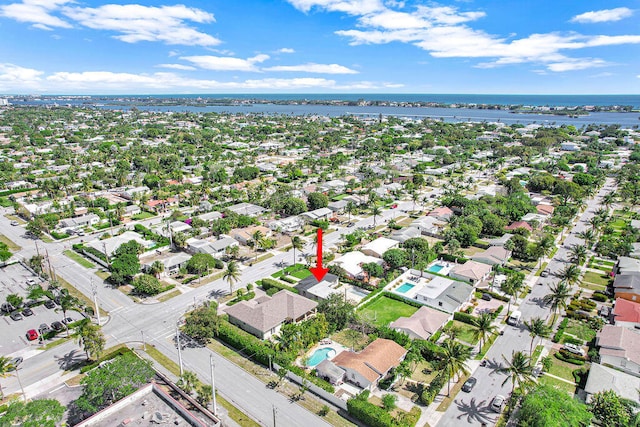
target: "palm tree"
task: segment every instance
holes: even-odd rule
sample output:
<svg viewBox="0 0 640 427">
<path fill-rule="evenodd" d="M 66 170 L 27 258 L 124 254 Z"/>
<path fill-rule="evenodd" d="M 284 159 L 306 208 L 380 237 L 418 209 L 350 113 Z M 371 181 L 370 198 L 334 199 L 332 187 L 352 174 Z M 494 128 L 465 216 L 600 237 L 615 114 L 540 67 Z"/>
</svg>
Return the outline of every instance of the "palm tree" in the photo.
<svg viewBox="0 0 640 427">
<path fill-rule="evenodd" d="M 11 363 L 11 359 L 7 358 L 9 357 L 0 356 L 0 378 L 4 378 L 8 376 L 10 372 L 16 369 L 16 367 Z M 0 384 L 0 400 L 4 400 L 4 392 Z"/>
<path fill-rule="evenodd" d="M 227 264 L 227 268 L 223 275 L 223 279 L 229 283 L 230 289 L 230 294 L 233 294 L 233 284 L 238 282 L 240 275 L 240 271 L 238 266 L 236 262 L 231 261 Z"/>
<path fill-rule="evenodd" d="M 520 272 L 513 272 L 508 275 L 506 281 L 501 285 L 501 289 L 508 295 L 515 298 L 515 302 L 517 303 L 518 297 L 517 299 L 518 294 L 524 286 L 524 274 Z M 509 300 L 507 312 L 510 312 L 511 297 Z"/>
<path fill-rule="evenodd" d="M 534 382 L 533 378 L 532 367 L 529 359 L 524 352 L 519 351 L 512 353 L 512 360 L 510 362 L 503 354 L 502 356 L 507 364 L 507 368 L 500 368 L 500 372 L 507 374 L 507 378 L 503 381 L 502 385 L 506 384 L 511 378 L 512 386 L 511 394 L 513 394 L 516 384 L 521 388 Z"/>
<path fill-rule="evenodd" d="M 482 349 L 485 343 L 488 336 L 496 335 L 497 331 L 497 327 L 493 323 L 493 318 L 490 313 L 484 312 L 474 321 L 476 328 L 473 332 L 474 338 L 480 340 L 480 345 L 479 352 L 482 353 Z"/>
<path fill-rule="evenodd" d="M 442 346 L 442 358 L 444 366 L 444 370 L 448 378 L 447 386 L 448 384 L 447 395 L 449 398 L 450 394 L 450 387 L 451 379 L 460 374 L 466 375 L 469 371 L 466 365 L 466 361 L 470 358 L 471 348 L 464 345 L 456 341 L 450 340 L 446 340 Z"/>
<path fill-rule="evenodd" d="M 150 268 L 149 272 L 158 278 L 160 274 L 164 271 L 165 267 L 163 263 L 161 261 L 157 260 L 155 261 L 154 261 L 150 267 Z"/>
<path fill-rule="evenodd" d="M 63 318 L 67 318 L 66 314 L 68 310 L 73 310 L 79 311 L 82 305 L 81 301 L 77 298 L 69 294 L 68 290 L 64 289 L 61 292 L 60 304 L 60 308 L 63 313 Z M 67 337 L 69 337 L 69 330 L 67 326 Z"/>
<path fill-rule="evenodd" d="M 348 218 L 350 224 L 351 221 L 351 216 L 356 210 L 356 206 L 354 202 L 352 201 L 348 201 L 347 205 L 345 206 L 345 210 L 348 214 Z"/>
<path fill-rule="evenodd" d="M 571 286 L 576 285 L 579 281 L 581 273 L 580 269 L 577 265 L 573 264 L 565 267 L 559 274 L 560 280 L 567 282 Z"/>
<path fill-rule="evenodd" d="M 577 233 L 577 237 L 578 237 L 582 239 L 587 243 L 589 247 L 591 247 L 595 239 L 595 235 L 593 230 L 591 229 L 587 229 L 585 230 Z"/>
<path fill-rule="evenodd" d="M 596 215 L 588 220 L 588 224 L 590 225 L 592 230 L 596 233 L 598 229 L 602 223 L 602 219 Z"/>
<path fill-rule="evenodd" d="M 530 355 L 532 355 L 534 339 L 538 338 L 545 338 L 550 335 L 551 329 L 542 318 L 538 317 L 534 317 L 529 322 L 525 321 L 524 324 L 527 329 L 532 337 L 530 347 Z"/>
<path fill-rule="evenodd" d="M 560 281 L 559 283 L 550 285 L 549 286 L 551 292 L 543 297 L 543 302 L 548 305 L 550 304 L 553 312 L 553 320 L 552 324 L 554 323 L 557 315 L 557 311 L 561 308 L 566 308 L 566 300 L 570 297 L 571 293 L 570 287 L 568 285 L 566 281 Z"/>
<path fill-rule="evenodd" d="M 373 218 L 373 223 L 374 227 L 376 226 L 376 222 L 377 216 L 379 216 L 382 212 L 381 208 L 379 206 L 375 205 L 374 205 L 371 212 L 372 212 Z"/>
<path fill-rule="evenodd" d="M 602 200 L 603 203 L 607 209 L 608 211 L 612 205 L 616 202 L 617 198 L 616 193 L 614 192 L 610 192 L 605 195 Z"/>
<path fill-rule="evenodd" d="M 578 266 L 583 264 L 586 260 L 588 255 L 586 246 L 582 245 L 573 245 L 570 250 L 570 258 L 571 262 Z"/>
<path fill-rule="evenodd" d="M 302 250 L 304 246 L 303 240 L 298 236 L 293 236 L 292 235 L 291 240 L 293 251 L 293 265 L 297 264 L 296 263 L 296 250 Z"/>
<path fill-rule="evenodd" d="M 186 393 L 190 395 L 195 388 L 199 381 L 196 374 L 190 371 L 185 371 L 178 381 L 177 385 Z"/>
<path fill-rule="evenodd" d="M 257 261 L 257 253 L 260 243 L 260 242 L 264 236 L 264 235 L 261 230 L 256 230 L 251 236 L 256 253 L 255 252 L 256 258 Z"/>
<path fill-rule="evenodd" d="M 236 260 L 239 254 L 239 249 L 240 249 L 238 245 L 231 245 L 226 248 L 225 251 L 229 257 L 230 256 L 232 259 Z"/>
</svg>

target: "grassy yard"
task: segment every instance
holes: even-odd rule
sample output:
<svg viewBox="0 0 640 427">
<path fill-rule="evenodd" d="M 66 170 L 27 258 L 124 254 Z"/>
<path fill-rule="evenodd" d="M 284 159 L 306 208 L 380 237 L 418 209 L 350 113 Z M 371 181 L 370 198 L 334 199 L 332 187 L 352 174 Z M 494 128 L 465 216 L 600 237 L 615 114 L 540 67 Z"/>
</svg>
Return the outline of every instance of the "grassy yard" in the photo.
<svg viewBox="0 0 640 427">
<path fill-rule="evenodd" d="M 599 274 L 594 272 L 590 271 L 586 272 L 583 278 L 583 281 L 598 285 L 605 286 L 607 286 L 609 282 L 609 278 L 608 276 Z"/>
<path fill-rule="evenodd" d="M 436 411 L 441 412 L 445 412 L 448 408 L 453 402 L 456 396 L 461 389 L 462 386 L 469 376 L 462 376 L 458 378 L 458 382 L 451 386 L 450 392 L 450 396 L 444 398 L 436 410 Z"/>
<path fill-rule="evenodd" d="M 351 348 L 355 351 L 359 351 L 365 348 L 369 343 L 369 336 L 360 333 L 356 340 L 349 336 L 350 332 L 346 332 L 350 329 L 345 329 L 341 331 L 334 333 L 331 337 L 332 340 L 346 347 Z"/>
<path fill-rule="evenodd" d="M 550 355 L 552 358 L 553 364 L 550 369 L 549 373 L 558 377 L 563 378 L 574 383 L 574 379 L 572 373 L 573 370 L 580 368 L 580 366 L 576 365 L 566 362 L 560 360 L 553 356 L 557 351 L 550 351 Z"/>
<path fill-rule="evenodd" d="M 453 319 L 453 327 L 460 328 L 460 333 L 456 336 L 460 339 L 470 344 L 474 344 L 474 345 L 478 343 L 479 339 L 474 338 L 473 334 L 476 329 L 475 327 L 465 323 Z"/>
<path fill-rule="evenodd" d="M 490 337 L 489 337 L 482 347 L 482 351 L 476 355 L 475 360 L 479 360 L 483 359 L 486 354 L 493 344 L 499 335 L 494 335 Z"/>
<path fill-rule="evenodd" d="M 8 219 L 17 221 L 20 224 L 26 224 L 27 222 L 20 217 L 16 215 L 8 214 L 3 215 Z"/>
<path fill-rule="evenodd" d="M 303 269 L 290 273 L 290 276 L 292 276 L 299 279 L 304 279 L 312 274 L 309 269 L 303 268 Z"/>
<path fill-rule="evenodd" d="M 100 270 L 101 271 L 96 271 L 95 274 L 99 277 L 104 280 L 106 280 L 110 277 L 110 273 L 109 272 Z"/>
<path fill-rule="evenodd" d="M 378 326 L 385 326 L 401 317 L 409 317 L 419 309 L 400 301 L 383 296 L 382 296 L 366 306 L 366 307 L 360 310 L 365 319 L 367 319 Z"/>
<path fill-rule="evenodd" d="M 585 341 L 589 341 L 595 337 L 596 332 L 588 326 L 588 324 L 571 319 L 570 318 L 567 328 L 565 332 L 573 335 Z"/>
<path fill-rule="evenodd" d="M 615 265 L 615 262 L 613 261 L 604 260 L 599 258 L 595 258 L 593 262 L 594 264 L 598 264 L 603 266 L 612 267 Z"/>
<path fill-rule="evenodd" d="M 576 386 L 557 379 L 552 377 L 546 376 L 541 376 L 539 379 L 539 383 L 542 384 L 549 385 L 564 391 L 574 396 L 576 390 Z"/>
<path fill-rule="evenodd" d="M 580 284 L 580 287 L 583 288 L 595 291 L 595 290 L 604 291 L 606 288 L 606 286 L 598 285 L 590 283 L 584 282 Z"/>
<path fill-rule="evenodd" d="M 9 250 L 13 252 L 18 251 L 22 248 L 7 237 L 4 235 L 0 234 L 0 242 L 5 243 L 7 246 Z"/>
<path fill-rule="evenodd" d="M 534 365 L 536 364 L 544 348 L 544 346 L 540 345 L 539 345 L 534 349 L 532 356 L 531 357 L 531 364 Z"/>
<path fill-rule="evenodd" d="M 77 263 L 86 268 L 95 268 L 96 266 L 80 255 L 75 252 L 71 250 L 64 250 L 63 254 Z"/>
<path fill-rule="evenodd" d="M 155 217 L 156 215 L 153 214 L 145 211 L 141 212 L 141 213 L 133 215 L 132 219 L 137 220 L 142 220 Z"/>
</svg>

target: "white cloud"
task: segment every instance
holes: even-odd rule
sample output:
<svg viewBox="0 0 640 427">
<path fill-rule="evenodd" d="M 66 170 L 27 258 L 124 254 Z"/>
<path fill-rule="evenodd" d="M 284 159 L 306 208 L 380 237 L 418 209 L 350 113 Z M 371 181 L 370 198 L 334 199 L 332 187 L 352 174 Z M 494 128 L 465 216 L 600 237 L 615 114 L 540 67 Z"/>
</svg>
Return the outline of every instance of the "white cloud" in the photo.
<svg viewBox="0 0 640 427">
<path fill-rule="evenodd" d="M 277 53 L 291 54 L 295 53 L 295 50 L 291 48 L 282 48 L 278 50 Z"/>
<path fill-rule="evenodd" d="M 263 62 L 270 58 L 267 54 L 259 54 L 254 57 L 245 59 L 230 57 L 223 57 L 207 55 L 201 56 L 189 56 L 181 57 L 180 59 L 188 61 L 203 69 L 218 71 L 235 71 L 258 72 L 260 71 L 256 64 Z"/>
<path fill-rule="evenodd" d="M 98 30 L 107 30 L 114 31 L 121 34 L 113 37 L 125 42 L 132 43 L 143 41 L 159 41 L 172 45 L 190 45 L 211 46 L 219 44 L 220 40 L 207 34 L 200 32 L 186 24 L 185 20 L 200 23 L 215 22 L 214 15 L 199 9 L 187 7 L 183 5 L 152 7 L 134 4 L 124 5 L 108 4 L 95 8 L 83 8 L 67 7 L 63 8 L 63 13 L 68 17 L 87 27 Z"/>
<path fill-rule="evenodd" d="M 41 77 L 44 73 L 38 70 L 23 67 L 8 63 L 0 63 L 0 91 L 5 92 L 12 92 L 22 90 L 38 90 L 40 86 Z"/>
<path fill-rule="evenodd" d="M 308 12 L 314 7 L 332 12 L 343 12 L 352 15 L 361 15 L 370 13 L 383 11 L 385 8 L 381 0 L 288 0 L 294 7 L 304 12 Z"/>
<path fill-rule="evenodd" d="M 587 12 L 574 16 L 571 20 L 571 22 L 584 23 L 590 23 L 613 22 L 621 20 L 633 16 L 634 11 L 625 7 Z"/>
<path fill-rule="evenodd" d="M 156 67 L 163 68 L 173 69 L 189 71 L 194 70 L 196 70 L 196 68 L 191 66 L 180 64 L 167 63 L 165 64 L 160 64 L 156 65 Z"/>
<path fill-rule="evenodd" d="M 369 44 L 410 43 L 428 52 L 431 56 L 441 58 L 483 58 L 489 60 L 474 65 L 481 68 L 488 68 L 512 64 L 529 63 L 545 66 L 549 71 L 561 72 L 613 65 L 597 58 L 571 58 L 566 55 L 566 51 L 614 45 L 640 44 L 640 35 L 621 35 L 617 36 L 595 35 L 583 35 L 575 33 L 559 33 L 533 34 L 517 39 L 515 35 L 501 36 L 473 28 L 470 23 L 487 15 L 481 10 L 462 11 L 457 7 L 434 4 L 417 6 L 411 11 L 404 10 L 404 6 L 392 1 L 383 4 L 377 1 L 301 0 L 287 0 L 301 11 L 309 12 L 313 7 L 327 11 L 342 12 L 355 17 L 357 21 L 356 28 L 339 30 L 335 34 L 348 38 L 351 45 Z M 590 12 L 597 15 L 584 14 L 579 17 L 589 16 L 593 19 L 613 20 L 633 12 L 625 7 L 608 11 Z"/>
<path fill-rule="evenodd" d="M 348 68 L 338 64 L 327 64 L 305 63 L 307 64 L 284 66 L 276 66 L 263 68 L 263 71 L 292 72 L 305 72 L 310 73 L 333 74 L 357 74 L 358 71 Z"/>
<path fill-rule="evenodd" d="M 73 28 L 70 23 L 52 15 L 51 12 L 57 9 L 62 5 L 69 2 L 70 0 L 24 0 L 20 3 L 14 3 L 0 6 L 0 16 L 6 17 L 20 22 L 33 23 L 33 27 L 45 30 L 50 30 L 56 27 L 61 28 Z"/>
</svg>

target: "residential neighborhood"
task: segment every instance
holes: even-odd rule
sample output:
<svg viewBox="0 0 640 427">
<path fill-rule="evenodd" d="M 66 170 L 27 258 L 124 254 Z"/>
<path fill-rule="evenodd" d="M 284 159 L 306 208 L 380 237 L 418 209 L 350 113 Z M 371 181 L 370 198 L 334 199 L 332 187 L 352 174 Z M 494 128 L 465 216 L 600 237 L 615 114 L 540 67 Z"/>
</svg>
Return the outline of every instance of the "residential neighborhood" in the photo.
<svg viewBox="0 0 640 427">
<path fill-rule="evenodd" d="M 100 108 L 90 105 L 32 107 L 0 105 L 0 272 L 2 315 L 1 412 L 45 398 L 56 415 L 53 425 L 126 425 L 128 421 L 198 425 L 383 425 L 387 426 L 544 425 L 530 420 L 544 416 L 549 425 L 630 425 L 640 420 L 640 135 L 637 126 L 509 124 L 501 122 L 459 122 L 404 116 L 305 116 Z M 105 374 L 118 379 L 117 392 L 103 393 Z M 570 414 L 572 424 L 556 422 L 563 412 Z M 315 266 L 329 270 L 318 278 L 312 271 Z M 126 379 L 127 365 L 140 374 Z M 605 409 L 617 404 L 616 420 Z"/>
</svg>

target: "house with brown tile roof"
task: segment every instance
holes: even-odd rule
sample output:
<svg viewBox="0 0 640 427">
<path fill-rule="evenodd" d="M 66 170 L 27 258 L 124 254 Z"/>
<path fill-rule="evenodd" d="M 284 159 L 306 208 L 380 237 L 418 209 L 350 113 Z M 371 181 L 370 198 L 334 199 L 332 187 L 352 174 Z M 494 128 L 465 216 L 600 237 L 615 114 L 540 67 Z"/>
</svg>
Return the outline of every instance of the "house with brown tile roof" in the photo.
<svg viewBox="0 0 640 427">
<path fill-rule="evenodd" d="M 596 346 L 600 347 L 599 351 L 601 364 L 612 367 L 636 376 L 640 376 L 640 334 L 630 329 L 612 325 L 605 325 L 601 331 L 596 336 Z"/>
<path fill-rule="evenodd" d="M 456 265 L 447 275 L 458 280 L 462 280 L 474 284 L 487 279 L 492 269 L 490 265 L 471 260 L 470 260 L 461 265 Z"/>
<path fill-rule="evenodd" d="M 533 229 L 527 222 L 523 221 L 516 221 L 505 227 L 505 230 L 508 231 L 516 230 L 520 228 L 523 228 L 532 233 Z"/>
<path fill-rule="evenodd" d="M 428 216 L 437 218 L 438 219 L 445 222 L 449 220 L 454 213 L 449 207 L 443 206 L 444 207 L 440 207 L 433 209 L 430 213 L 429 211 Z"/>
<path fill-rule="evenodd" d="M 511 251 L 508 250 L 503 247 L 499 246 L 491 246 L 484 251 L 471 256 L 471 259 L 475 261 L 493 266 L 494 265 L 504 265 L 508 260 L 511 255 Z"/>
<path fill-rule="evenodd" d="M 262 339 L 267 339 L 278 334 L 283 324 L 300 322 L 314 315 L 316 311 L 316 302 L 286 290 L 281 290 L 271 297 L 265 296 L 246 301 L 242 301 L 224 310 L 229 315 L 229 322 Z"/>
<path fill-rule="evenodd" d="M 553 214 L 555 208 L 551 205 L 545 204 L 538 204 L 536 207 L 537 213 L 541 215 L 549 216 Z"/>
<path fill-rule="evenodd" d="M 325 363 L 325 367 L 333 369 L 331 365 L 337 366 L 345 371 L 344 380 L 348 381 L 362 388 L 370 389 L 376 386 L 379 380 L 383 378 L 391 369 L 398 366 L 407 354 L 407 350 L 403 347 L 391 340 L 378 338 L 360 352 L 344 351 L 339 354 L 332 360 L 330 364 Z M 323 375 L 320 369 L 317 374 L 322 377 Z"/>
</svg>

